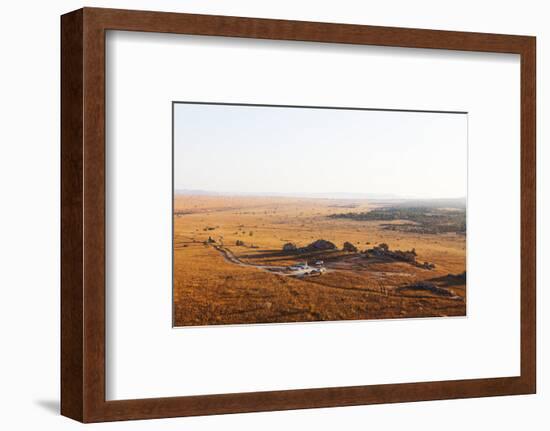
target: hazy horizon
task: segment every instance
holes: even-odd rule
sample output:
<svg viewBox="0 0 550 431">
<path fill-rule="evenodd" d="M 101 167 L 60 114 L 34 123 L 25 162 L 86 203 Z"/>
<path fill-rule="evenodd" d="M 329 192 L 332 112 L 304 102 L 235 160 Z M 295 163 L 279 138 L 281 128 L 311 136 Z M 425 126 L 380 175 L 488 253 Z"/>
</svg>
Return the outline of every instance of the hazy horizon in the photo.
<svg viewBox="0 0 550 431">
<path fill-rule="evenodd" d="M 370 199 L 389 200 L 466 200 L 467 196 L 440 196 L 427 198 L 418 196 L 408 196 L 385 194 L 357 193 L 341 192 L 315 192 L 311 193 L 303 192 L 253 192 L 231 191 L 208 190 L 198 189 L 185 189 L 174 189 L 174 193 L 184 195 L 240 196 L 261 197 L 293 197 L 312 198 L 350 200 L 366 200 Z"/>
<path fill-rule="evenodd" d="M 467 115 L 458 113 L 415 112 L 220 105 L 178 103 L 174 105 L 174 189 L 176 193 L 183 191 L 206 194 L 276 196 L 338 196 L 334 199 L 465 199 L 467 191 Z"/>
</svg>

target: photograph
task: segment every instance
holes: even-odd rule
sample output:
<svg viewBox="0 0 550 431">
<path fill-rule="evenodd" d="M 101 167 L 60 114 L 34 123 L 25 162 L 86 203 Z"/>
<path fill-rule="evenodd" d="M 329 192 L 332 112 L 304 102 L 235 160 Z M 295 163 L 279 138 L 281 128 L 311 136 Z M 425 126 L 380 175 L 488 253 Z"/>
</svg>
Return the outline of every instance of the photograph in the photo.
<svg viewBox="0 0 550 431">
<path fill-rule="evenodd" d="M 466 316 L 466 268 L 467 112 L 428 111 L 173 102 L 173 327 L 215 325 Z"/>
</svg>

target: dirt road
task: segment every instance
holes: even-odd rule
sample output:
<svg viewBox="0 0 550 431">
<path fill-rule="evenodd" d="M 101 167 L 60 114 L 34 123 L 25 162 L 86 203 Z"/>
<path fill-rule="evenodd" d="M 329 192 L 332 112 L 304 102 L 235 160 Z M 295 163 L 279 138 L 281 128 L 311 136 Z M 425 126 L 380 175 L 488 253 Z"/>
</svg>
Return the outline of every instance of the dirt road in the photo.
<svg viewBox="0 0 550 431">
<path fill-rule="evenodd" d="M 217 250 L 226 260 L 230 262 L 241 266 L 252 267 L 270 272 L 275 273 L 286 276 L 292 276 L 296 277 L 311 276 L 310 271 L 318 269 L 307 266 L 309 267 L 298 269 L 292 269 L 288 266 L 282 266 L 262 265 L 245 262 L 238 258 L 232 251 L 225 247 L 218 245 L 213 245 L 213 248 Z M 321 275 L 320 272 L 315 275 Z"/>
</svg>

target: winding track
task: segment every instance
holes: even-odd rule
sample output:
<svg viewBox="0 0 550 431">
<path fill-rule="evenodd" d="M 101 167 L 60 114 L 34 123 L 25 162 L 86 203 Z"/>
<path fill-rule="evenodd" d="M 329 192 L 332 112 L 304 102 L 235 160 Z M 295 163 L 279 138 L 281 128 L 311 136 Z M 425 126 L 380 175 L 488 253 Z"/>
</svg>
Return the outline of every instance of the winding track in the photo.
<svg viewBox="0 0 550 431">
<path fill-rule="evenodd" d="M 294 276 L 296 277 L 309 275 L 307 271 L 311 271 L 311 268 L 305 269 L 296 270 L 292 270 L 287 266 L 262 265 L 245 262 L 238 258 L 232 251 L 225 247 L 217 245 L 213 245 L 213 248 L 217 250 L 228 261 L 234 264 L 247 267 L 251 267 L 263 270 L 272 273 L 276 273 L 280 275 L 287 276 Z"/>
</svg>

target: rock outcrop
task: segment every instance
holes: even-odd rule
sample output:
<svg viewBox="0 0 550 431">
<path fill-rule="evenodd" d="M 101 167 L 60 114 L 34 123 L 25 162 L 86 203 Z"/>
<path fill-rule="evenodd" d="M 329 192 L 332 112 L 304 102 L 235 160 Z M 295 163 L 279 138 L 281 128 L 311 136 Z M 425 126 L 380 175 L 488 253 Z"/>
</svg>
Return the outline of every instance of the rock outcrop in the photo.
<svg viewBox="0 0 550 431">
<path fill-rule="evenodd" d="M 312 252 L 333 250 L 337 249 L 336 245 L 330 241 L 322 239 L 319 239 L 315 241 L 304 247 L 298 247 L 295 243 L 289 242 L 283 245 L 282 250 L 286 252 L 308 253 Z"/>
<path fill-rule="evenodd" d="M 385 242 L 365 251 L 366 256 L 373 256 L 390 258 L 394 260 L 405 262 L 409 263 L 413 265 L 424 269 L 431 270 L 435 268 L 435 264 L 428 262 L 421 263 L 417 261 L 417 254 L 415 249 L 402 251 L 403 250 L 390 250 L 389 246 Z"/>
<path fill-rule="evenodd" d="M 333 250 L 337 248 L 335 244 L 330 241 L 322 239 L 318 239 L 307 246 L 305 248 L 306 251 L 318 251 Z"/>
</svg>

